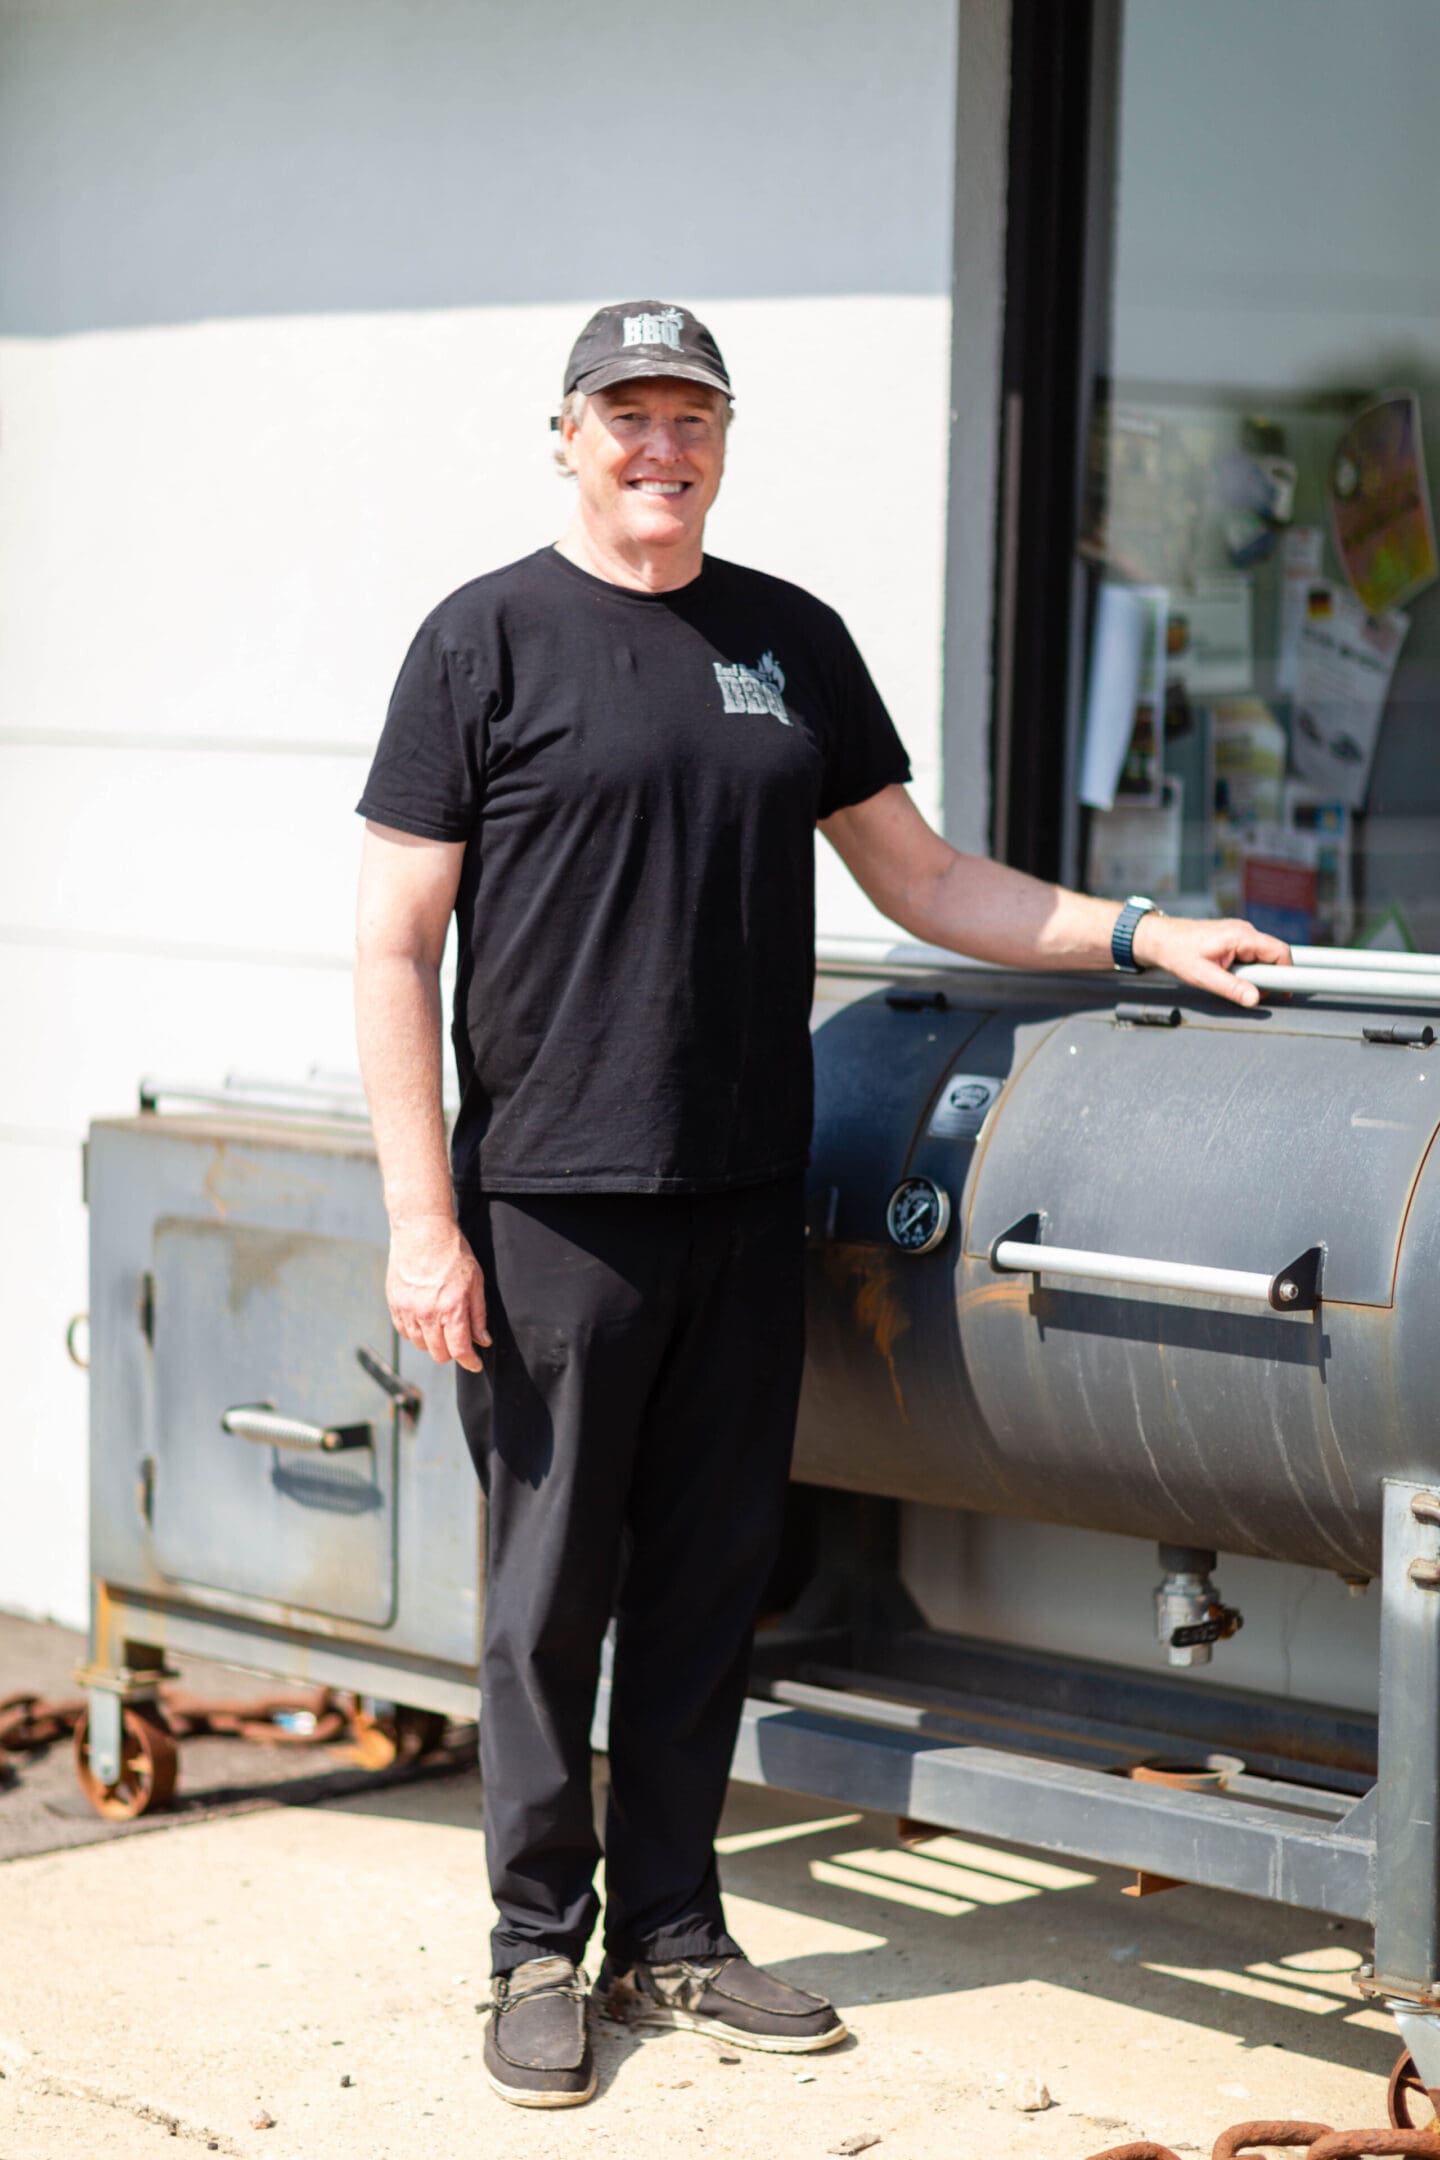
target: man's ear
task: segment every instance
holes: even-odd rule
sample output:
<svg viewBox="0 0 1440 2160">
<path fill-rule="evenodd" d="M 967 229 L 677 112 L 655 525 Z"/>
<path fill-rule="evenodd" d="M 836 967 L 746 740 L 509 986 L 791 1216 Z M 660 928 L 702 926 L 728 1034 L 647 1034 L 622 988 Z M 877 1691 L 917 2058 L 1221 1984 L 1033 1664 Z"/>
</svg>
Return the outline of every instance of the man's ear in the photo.
<svg viewBox="0 0 1440 2160">
<path fill-rule="evenodd" d="M 579 430 L 571 416 L 564 415 L 559 420 L 560 451 L 565 463 L 572 472 L 576 471 L 577 465 L 573 445 Z"/>
</svg>

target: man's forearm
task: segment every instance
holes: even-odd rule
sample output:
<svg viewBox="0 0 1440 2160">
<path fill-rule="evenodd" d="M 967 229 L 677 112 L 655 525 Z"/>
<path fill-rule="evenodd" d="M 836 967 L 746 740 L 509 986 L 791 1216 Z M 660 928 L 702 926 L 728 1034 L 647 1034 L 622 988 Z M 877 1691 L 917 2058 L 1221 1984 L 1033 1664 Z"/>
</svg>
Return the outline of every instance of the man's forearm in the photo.
<svg viewBox="0 0 1440 2160">
<path fill-rule="evenodd" d="M 360 1060 L 382 1174 L 386 1206 L 393 1226 L 427 1216 L 453 1216 L 454 1204 L 442 1106 L 441 1002 L 438 969 L 423 959 L 398 954 L 362 954 L 357 962 L 355 981 L 357 1033 Z"/>
<path fill-rule="evenodd" d="M 905 927 L 920 939 L 1002 965 L 1070 969 L 1109 967 L 1110 941 L 1118 910 L 1117 902 L 1092 898 L 1034 878 L 986 858 L 952 852 L 934 874 L 917 882 L 902 918 Z"/>
</svg>

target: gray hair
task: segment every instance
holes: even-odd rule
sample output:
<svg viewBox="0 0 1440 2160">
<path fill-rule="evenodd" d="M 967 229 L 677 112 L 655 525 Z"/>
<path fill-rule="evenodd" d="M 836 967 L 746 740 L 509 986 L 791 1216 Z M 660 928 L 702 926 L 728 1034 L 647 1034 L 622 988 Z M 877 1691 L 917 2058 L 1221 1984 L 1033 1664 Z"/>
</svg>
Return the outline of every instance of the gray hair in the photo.
<svg viewBox="0 0 1440 2160">
<path fill-rule="evenodd" d="M 562 428 L 567 419 L 577 429 L 581 426 L 588 401 L 588 394 L 578 388 L 566 394 L 551 424 L 554 431 L 552 456 L 558 474 L 567 481 L 576 477 L 566 458 Z M 727 432 L 734 416 L 734 409 L 731 400 L 718 391 L 709 391 L 721 418 L 722 431 Z"/>
</svg>

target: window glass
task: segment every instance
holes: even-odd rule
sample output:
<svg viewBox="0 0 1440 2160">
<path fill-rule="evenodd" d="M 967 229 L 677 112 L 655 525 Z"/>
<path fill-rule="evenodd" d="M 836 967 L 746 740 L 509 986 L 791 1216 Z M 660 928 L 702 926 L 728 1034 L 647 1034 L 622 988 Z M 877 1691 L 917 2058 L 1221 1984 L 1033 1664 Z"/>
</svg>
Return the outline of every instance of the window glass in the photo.
<svg viewBox="0 0 1440 2160">
<path fill-rule="evenodd" d="M 1440 6 L 1421 0 L 1127 0 L 1124 22 L 1109 376 L 1094 395 L 1080 545 L 1088 570 L 1089 637 L 1079 756 L 1087 884 L 1107 896 L 1147 891 L 1169 908 L 1243 914 L 1295 942 L 1440 947 L 1440 594 L 1426 461 L 1440 455 L 1440 131 L 1434 124 L 1434 86 L 1440 82 Z"/>
</svg>

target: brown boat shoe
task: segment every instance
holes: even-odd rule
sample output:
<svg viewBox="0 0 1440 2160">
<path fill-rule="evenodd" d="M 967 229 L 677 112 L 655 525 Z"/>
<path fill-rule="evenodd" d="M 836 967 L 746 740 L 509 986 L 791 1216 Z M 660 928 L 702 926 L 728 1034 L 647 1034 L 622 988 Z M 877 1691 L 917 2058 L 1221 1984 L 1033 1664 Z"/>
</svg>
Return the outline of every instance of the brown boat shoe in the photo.
<svg viewBox="0 0 1440 2160">
<path fill-rule="evenodd" d="M 660 1964 L 637 1963 L 623 1968 L 606 1959 L 594 1992 L 603 2012 L 615 2022 L 630 2026 L 667 2026 L 700 2032 L 733 2045 L 777 2053 L 803 2053 L 829 2048 L 845 2038 L 848 2030 L 828 2000 L 783 1981 L 737 1955 L 707 1960 L 686 1959 Z"/>
<path fill-rule="evenodd" d="M 590 2099 L 596 2090 L 596 2073 L 588 2032 L 586 1975 L 562 1955 L 532 1959 L 494 1980 L 484 2045 L 484 2067 L 488 2083 L 501 2098 L 520 2107 L 553 2108 L 578 2105 Z"/>
</svg>

